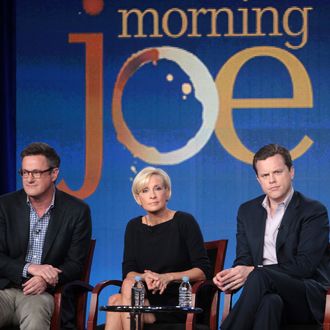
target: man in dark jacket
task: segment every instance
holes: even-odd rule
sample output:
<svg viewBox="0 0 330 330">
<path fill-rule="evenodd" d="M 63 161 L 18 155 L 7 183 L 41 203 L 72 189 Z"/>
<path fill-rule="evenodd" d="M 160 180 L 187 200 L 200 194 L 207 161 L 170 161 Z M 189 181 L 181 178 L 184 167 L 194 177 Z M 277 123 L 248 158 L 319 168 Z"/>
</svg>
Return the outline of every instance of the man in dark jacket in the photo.
<svg viewBox="0 0 330 330">
<path fill-rule="evenodd" d="M 288 150 L 278 145 L 273 144 L 262 147 L 254 156 L 253 165 L 259 183 L 265 195 L 247 202 L 239 207 L 237 222 L 237 244 L 236 257 L 233 267 L 217 274 L 214 278 L 214 283 L 223 291 L 236 290 L 243 286 L 239 300 L 221 326 L 221 329 L 246 330 L 252 329 L 269 330 L 278 330 L 283 323 L 308 324 L 321 323 L 323 319 L 326 291 L 330 281 L 330 261 L 328 249 L 329 233 L 329 222 L 326 208 L 321 203 L 307 198 L 300 193 L 293 190 L 292 183 L 294 171 L 290 154 Z"/>
<path fill-rule="evenodd" d="M 0 197 L 0 327 L 7 325 L 19 325 L 21 329 L 49 329 L 54 303 L 52 293 L 57 286 L 80 278 L 87 255 L 91 236 L 91 220 L 89 207 L 82 201 L 55 188 L 55 183 L 59 173 L 60 159 L 55 150 L 45 143 L 37 142 L 29 145 L 21 152 L 22 166 L 19 172 L 22 177 L 23 189 Z"/>
</svg>

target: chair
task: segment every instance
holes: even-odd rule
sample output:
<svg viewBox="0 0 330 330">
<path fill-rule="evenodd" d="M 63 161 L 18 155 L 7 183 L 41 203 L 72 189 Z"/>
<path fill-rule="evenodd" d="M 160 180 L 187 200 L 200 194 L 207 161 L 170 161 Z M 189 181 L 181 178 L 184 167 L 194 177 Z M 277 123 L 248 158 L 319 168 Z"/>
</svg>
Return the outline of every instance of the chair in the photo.
<svg viewBox="0 0 330 330">
<path fill-rule="evenodd" d="M 330 330 L 330 290 L 329 288 L 327 292 L 326 301 L 325 314 L 323 324 L 323 330 Z"/>
<path fill-rule="evenodd" d="M 327 292 L 326 298 L 326 302 L 324 318 L 322 329 L 325 330 L 330 330 L 330 287 Z M 224 293 L 224 304 L 222 316 L 222 321 L 220 322 L 223 322 L 228 315 L 232 307 L 232 301 L 233 293 L 231 292 L 227 292 L 229 293 Z M 317 325 L 286 325 L 283 330 L 319 330 L 321 326 Z M 328 249 L 330 252 L 330 244 L 329 242 Z"/>
<path fill-rule="evenodd" d="M 193 329 L 218 330 L 219 296 L 220 292 L 210 279 L 193 283 L 192 287 L 193 297 L 193 302 L 195 306 L 202 307 L 204 311 L 201 315 L 191 314 L 193 313 L 187 314 L 187 319 L 185 324 L 144 324 L 144 330 L 179 329 L 191 330 Z M 223 269 L 228 240 L 217 240 L 216 241 L 212 241 L 204 243 L 212 268 L 212 274 L 214 275 Z M 97 326 L 98 305 L 99 299 L 99 295 L 104 288 L 110 285 L 121 286 L 122 281 L 116 280 L 108 280 L 99 283 L 94 288 L 92 292 L 89 315 L 87 323 L 87 330 L 93 330 L 101 328 Z M 208 302 L 201 305 L 205 298 L 207 297 Z"/>
<path fill-rule="evenodd" d="M 83 270 L 82 275 L 80 280 L 73 281 L 68 283 L 57 289 L 54 295 L 54 310 L 51 321 L 51 325 L 50 330 L 59 330 L 61 323 L 61 306 L 62 296 L 66 291 L 70 290 L 74 290 L 75 295 L 76 317 L 76 330 L 85 330 L 85 325 L 87 298 L 88 291 L 92 291 L 93 287 L 89 283 L 91 267 L 93 258 L 96 241 L 95 239 L 91 239 L 88 253 L 86 261 Z"/>
<path fill-rule="evenodd" d="M 54 296 L 54 309 L 51 321 L 50 330 L 61 330 L 61 309 L 62 295 L 68 290 L 74 290 L 76 297 L 75 301 L 76 311 L 76 330 L 85 330 L 86 305 L 87 303 L 87 292 L 92 291 L 93 287 L 88 284 L 90 276 L 91 267 L 93 258 L 96 241 L 95 239 L 91 239 L 87 258 L 84 266 L 82 275 L 80 280 L 73 281 L 66 284 L 56 289 Z M 11 326 L 1 328 L 1 330 L 18 330 L 20 327 Z"/>
</svg>

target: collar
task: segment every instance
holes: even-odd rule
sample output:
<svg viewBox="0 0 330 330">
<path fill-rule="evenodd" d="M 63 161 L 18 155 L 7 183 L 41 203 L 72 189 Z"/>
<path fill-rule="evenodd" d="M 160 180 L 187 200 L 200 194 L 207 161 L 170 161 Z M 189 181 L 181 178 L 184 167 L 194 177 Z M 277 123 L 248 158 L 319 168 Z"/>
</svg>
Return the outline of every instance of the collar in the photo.
<svg viewBox="0 0 330 330">
<path fill-rule="evenodd" d="M 292 198 L 294 193 L 294 190 L 292 186 L 289 192 L 283 201 L 277 204 L 277 207 L 282 206 L 286 209 Z M 269 206 L 268 196 L 266 195 L 262 202 L 262 206 L 266 209 L 270 207 Z"/>
<path fill-rule="evenodd" d="M 54 189 L 51 202 L 49 206 L 48 205 L 46 212 L 44 213 L 47 213 L 50 209 L 54 208 L 55 201 L 55 197 L 56 189 L 55 187 Z M 27 194 L 27 199 L 26 201 L 30 208 L 31 206 L 32 208 L 32 205 L 29 199 L 28 195 Z"/>
</svg>

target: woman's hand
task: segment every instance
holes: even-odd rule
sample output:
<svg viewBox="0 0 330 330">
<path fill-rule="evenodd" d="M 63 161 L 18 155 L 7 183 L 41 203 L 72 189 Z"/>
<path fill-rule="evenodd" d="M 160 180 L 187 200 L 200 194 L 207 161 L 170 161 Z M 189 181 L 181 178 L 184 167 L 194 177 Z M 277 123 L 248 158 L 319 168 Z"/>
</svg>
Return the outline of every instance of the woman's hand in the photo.
<svg viewBox="0 0 330 330">
<path fill-rule="evenodd" d="M 160 295 L 164 292 L 168 284 L 169 283 L 173 280 L 171 275 L 167 273 L 163 274 L 159 274 L 151 271 L 149 270 L 145 270 L 144 273 L 144 279 L 147 285 L 148 289 L 152 291 L 153 295 L 154 294 L 158 291 Z"/>
</svg>

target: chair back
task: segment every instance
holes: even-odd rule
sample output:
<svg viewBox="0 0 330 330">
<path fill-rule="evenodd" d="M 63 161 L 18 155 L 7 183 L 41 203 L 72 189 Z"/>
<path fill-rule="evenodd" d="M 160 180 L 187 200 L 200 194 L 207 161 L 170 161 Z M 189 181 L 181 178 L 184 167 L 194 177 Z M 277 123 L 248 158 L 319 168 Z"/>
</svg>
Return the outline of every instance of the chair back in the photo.
<svg viewBox="0 0 330 330">
<path fill-rule="evenodd" d="M 323 326 L 323 330 L 330 330 L 330 286 L 327 291 L 326 300 L 325 310 L 324 317 Z M 328 245 L 328 255 L 330 255 L 330 242 Z"/>
<path fill-rule="evenodd" d="M 86 314 L 87 296 L 88 292 L 87 291 L 78 295 L 77 299 L 76 312 L 76 323 L 77 329 L 85 329 Z M 91 239 L 88 253 L 86 261 L 84 266 L 82 275 L 81 280 L 82 281 L 86 283 L 89 283 L 90 277 L 91 267 L 93 259 L 96 241 L 95 239 Z"/>
<path fill-rule="evenodd" d="M 91 239 L 89 249 L 88 254 L 83 270 L 81 280 L 84 282 L 89 283 L 90 277 L 91 267 L 93 259 L 96 242 L 96 240 L 95 239 Z"/>
<path fill-rule="evenodd" d="M 216 286 L 212 283 L 212 279 L 208 280 L 210 284 L 205 286 L 201 288 L 196 296 L 196 306 L 203 308 L 203 313 L 196 316 L 196 323 L 198 323 L 197 327 L 202 327 L 206 325 L 212 330 L 218 329 L 219 303 L 220 299 L 220 295 L 219 291 Z M 210 241 L 203 243 L 210 261 L 211 267 L 211 273 L 213 277 L 224 268 L 224 264 L 228 241 L 228 240 L 223 239 L 221 240 Z M 190 318 L 188 314 L 187 321 Z"/>
<path fill-rule="evenodd" d="M 89 284 L 90 274 L 96 241 L 95 239 L 91 239 L 90 242 L 88 253 L 83 269 L 82 274 L 80 280 L 76 281 L 70 282 L 61 287 L 57 289 L 54 295 L 54 310 L 51 322 L 50 330 L 57 330 L 61 329 L 61 312 L 62 298 L 63 290 L 67 290 L 69 288 L 76 291 L 76 295 L 75 299 L 76 315 L 76 330 L 85 330 L 86 313 L 87 297 L 88 291 L 92 291 L 92 287 Z"/>
<path fill-rule="evenodd" d="M 211 272 L 212 276 L 214 276 L 224 268 L 224 264 L 226 252 L 227 248 L 228 240 L 223 239 L 221 240 L 217 240 L 205 242 L 204 245 L 205 248 L 211 264 Z"/>
</svg>

